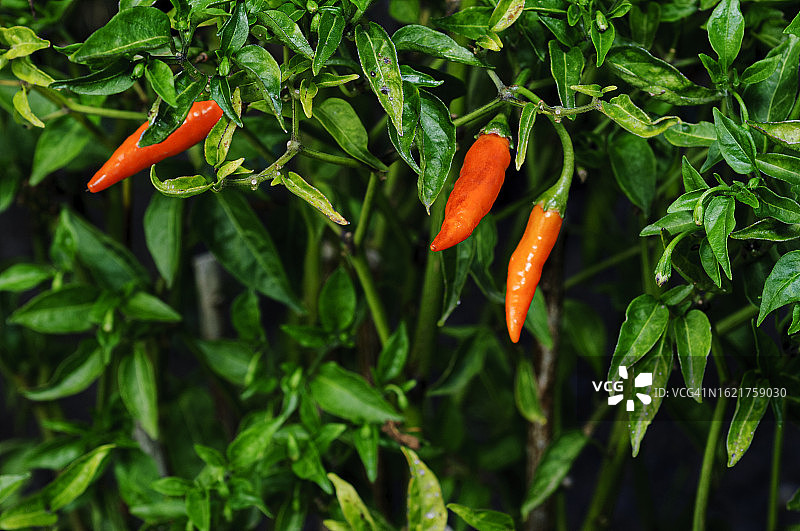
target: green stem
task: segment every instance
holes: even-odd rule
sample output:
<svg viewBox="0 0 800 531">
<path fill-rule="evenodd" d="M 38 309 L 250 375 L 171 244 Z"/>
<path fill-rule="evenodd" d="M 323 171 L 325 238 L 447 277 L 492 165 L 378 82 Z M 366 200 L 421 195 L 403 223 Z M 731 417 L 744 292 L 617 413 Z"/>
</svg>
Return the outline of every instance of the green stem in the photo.
<svg viewBox="0 0 800 531">
<path fill-rule="evenodd" d="M 695 502 L 692 531 L 705 531 L 706 512 L 708 501 L 712 471 L 715 459 L 716 452 L 722 427 L 722 420 L 728 400 L 723 394 L 718 400 L 715 407 L 705 447 Z"/>
<path fill-rule="evenodd" d="M 476 120 L 494 111 L 505 103 L 502 99 L 496 98 L 488 103 L 460 117 L 453 120 L 454 126 L 459 127 L 465 125 L 472 121 Z"/>
<path fill-rule="evenodd" d="M 760 308 L 750 305 L 748 305 L 721 319 L 716 326 L 717 335 L 723 336 L 727 334 L 747 322 L 758 314 Z"/>
<path fill-rule="evenodd" d="M 298 142 L 299 136 L 299 119 L 298 98 L 294 94 L 294 90 L 292 86 L 290 86 L 289 89 L 291 95 L 292 107 L 292 126 L 291 139 Z"/>
<path fill-rule="evenodd" d="M 385 345 L 390 335 L 390 330 L 383 306 L 374 283 L 369 267 L 363 254 L 350 256 L 350 261 L 355 271 L 364 292 L 371 315 L 382 346 Z"/>
<path fill-rule="evenodd" d="M 534 103 L 539 105 L 538 112 L 556 118 L 558 121 L 565 116 L 575 115 L 587 112 L 595 111 L 599 109 L 599 101 L 594 97 L 590 103 L 582 106 L 568 108 L 561 106 L 556 106 L 552 107 L 544 103 L 544 101 L 526 87 L 518 86 L 513 86 L 510 90 L 524 96 Z"/>
<path fill-rule="evenodd" d="M 784 424 L 785 400 L 780 399 L 779 405 L 776 406 L 776 414 L 770 482 L 770 486 L 768 502 L 767 525 L 766 531 L 776 531 L 778 520 L 779 497 L 778 495 L 781 465 L 784 434 Z"/>
<path fill-rule="evenodd" d="M 737 92 L 731 91 L 732 94 L 737 101 L 740 107 L 741 119 L 743 123 L 749 121 L 749 114 L 742 98 Z"/>
<path fill-rule="evenodd" d="M 627 425 L 623 417 L 624 413 L 618 413 L 609 440 L 608 450 L 610 454 L 605 457 L 598 476 L 598 481 L 585 519 L 582 527 L 582 531 L 591 531 L 598 528 L 598 524 L 608 509 L 608 504 L 611 499 L 612 491 L 618 483 L 619 476 L 627 455 L 628 438 Z"/>
<path fill-rule="evenodd" d="M 306 157 L 338 165 L 348 167 L 359 169 L 369 169 L 369 167 L 357 160 L 352 158 L 332 154 L 319 151 L 303 146 L 300 154 Z"/>
<path fill-rule="evenodd" d="M 96 107 L 81 104 L 67 98 L 54 90 L 39 86 L 33 88 L 50 100 L 59 105 L 63 106 L 72 111 L 80 113 L 120 119 L 126 119 L 140 121 L 147 119 L 146 114 L 139 112 L 121 110 Z"/>
<path fill-rule="evenodd" d="M 566 280 L 564 286 L 566 290 L 576 286 L 609 268 L 615 265 L 638 255 L 640 251 L 640 246 L 636 245 L 618 253 L 602 261 L 584 269 Z"/>
<path fill-rule="evenodd" d="M 506 86 L 495 72 L 491 69 L 487 69 L 486 72 L 495 85 L 499 93 L 500 92 L 507 88 Z"/>
<path fill-rule="evenodd" d="M 361 213 L 359 219 L 358 225 L 355 232 L 354 239 L 354 245 L 357 250 L 361 248 L 367 230 L 374 201 L 376 188 L 377 188 L 378 178 L 376 174 L 373 171 L 370 176 L 364 199 L 362 203 Z"/>
</svg>

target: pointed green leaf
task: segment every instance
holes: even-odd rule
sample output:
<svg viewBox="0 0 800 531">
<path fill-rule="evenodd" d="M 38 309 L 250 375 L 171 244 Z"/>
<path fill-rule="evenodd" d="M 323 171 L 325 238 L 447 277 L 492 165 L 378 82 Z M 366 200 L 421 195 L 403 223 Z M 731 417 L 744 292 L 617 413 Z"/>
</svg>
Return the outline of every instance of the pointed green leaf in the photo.
<svg viewBox="0 0 800 531">
<path fill-rule="evenodd" d="M 335 489 L 337 498 L 343 514 L 349 525 L 348 529 L 355 531 L 376 531 L 379 529 L 372 517 L 370 512 L 365 505 L 352 485 L 342 479 L 334 473 L 329 473 L 327 476 L 332 483 Z"/>
<path fill-rule="evenodd" d="M 459 63 L 477 66 L 486 66 L 486 64 L 476 57 L 472 52 L 456 43 L 453 39 L 445 34 L 425 26 L 411 24 L 404 26 L 395 32 L 392 39 L 397 51 L 413 51 Z"/>
<path fill-rule="evenodd" d="M 641 443 L 648 428 L 660 408 L 664 396 L 654 392 L 655 389 L 665 389 L 671 372 L 673 360 L 672 345 L 668 334 L 663 334 L 657 345 L 647 354 L 634 365 L 634 374 L 651 373 L 652 377 L 651 385 L 644 387 L 636 387 L 635 392 L 651 397 L 650 403 L 637 404 L 633 411 L 628 411 L 628 426 L 630 437 L 633 457 L 637 456 L 640 450 Z"/>
<path fill-rule="evenodd" d="M 748 130 L 740 126 L 714 108 L 714 122 L 721 154 L 732 169 L 738 173 L 745 174 L 755 171 L 755 157 L 756 151 L 754 142 Z"/>
<path fill-rule="evenodd" d="M 90 330 L 93 326 L 89 316 L 93 306 L 99 295 L 99 291 L 95 286 L 74 284 L 62 288 L 58 290 L 46 291 L 38 295 L 12 313 L 7 323 L 20 325 L 41 333 L 59 334 L 81 332 Z"/>
<path fill-rule="evenodd" d="M 322 409 L 336 416 L 356 422 L 372 422 L 381 423 L 387 420 L 403 420 L 389 403 L 385 401 L 378 391 L 372 387 L 358 374 L 345 370 L 332 361 L 321 366 L 319 372 L 310 385 L 311 392 L 315 400 Z"/>
<path fill-rule="evenodd" d="M 643 138 L 648 138 L 656 136 L 666 131 L 680 122 L 679 118 L 675 116 L 664 116 L 654 121 L 641 109 L 632 102 L 627 94 L 616 97 L 607 102 L 602 100 L 600 103 L 600 111 L 619 125 L 631 133 Z"/>
<path fill-rule="evenodd" d="M 143 7 L 139 6 L 121 11 L 115 15 L 104 25 L 87 38 L 83 45 L 70 57 L 76 62 L 82 63 L 104 61 L 123 55 L 130 56 L 142 51 L 163 47 L 171 42 L 171 31 L 169 18 L 165 12 L 153 7 Z"/>
<path fill-rule="evenodd" d="M 413 450 L 403 447 L 401 449 L 408 463 L 411 475 L 408 486 L 407 513 L 409 531 L 444 531 L 447 523 L 447 513 L 442 496 L 441 488 L 435 475 L 419 458 Z"/>
<path fill-rule="evenodd" d="M 258 13 L 258 20 L 270 29 L 278 38 L 283 43 L 295 52 L 304 56 L 310 59 L 314 59 L 314 52 L 303 34 L 299 26 L 287 15 L 281 11 L 277 10 L 266 10 Z"/>
<path fill-rule="evenodd" d="M 383 28 L 371 21 L 366 29 L 362 26 L 357 27 L 355 33 L 357 49 L 364 75 L 383 108 L 399 132 L 403 131 L 402 117 L 403 107 L 403 90 L 401 73 L 399 69 L 395 45 Z"/>
<path fill-rule="evenodd" d="M 698 390 L 693 397 L 698 402 L 702 402 L 702 397 L 699 391 L 702 386 L 702 381 L 706 366 L 707 357 L 710 352 L 712 337 L 710 324 L 705 314 L 700 310 L 692 309 L 687 314 L 674 319 L 673 326 L 678 357 L 685 384 L 687 389 Z"/>
<path fill-rule="evenodd" d="M 515 402 L 518 410 L 523 417 L 532 423 L 538 423 L 545 424 L 547 419 L 539 401 L 537 379 L 532 365 L 528 360 L 523 360 L 518 364 L 516 374 L 514 389 Z"/>
<path fill-rule="evenodd" d="M 50 510 L 55 511 L 69 504 L 81 495 L 94 480 L 105 458 L 116 445 L 108 444 L 96 448 L 78 459 L 71 464 L 57 477 L 43 489 L 42 493 Z"/>
<path fill-rule="evenodd" d="M 342 38 L 346 22 L 342 16 L 332 11 L 323 11 L 320 15 L 318 31 L 318 42 L 316 50 L 314 54 L 312 65 L 312 70 L 315 76 L 321 71 L 325 64 L 338 48 Z"/>
<path fill-rule="evenodd" d="M 731 197 L 717 196 L 712 198 L 705 210 L 704 217 L 704 224 L 710 246 L 713 251 L 714 255 L 728 278 L 732 279 L 731 267 L 727 244 L 728 238 L 730 234 L 735 228 L 735 200 Z"/>
<path fill-rule="evenodd" d="M 669 311 L 665 305 L 661 304 L 648 293 L 635 298 L 626 309 L 626 318 L 621 327 L 618 340 L 613 354 L 608 374 L 610 379 L 619 379 L 618 370 L 620 366 L 630 367 L 652 349 L 666 329 L 669 321 Z"/>
<path fill-rule="evenodd" d="M 428 211 L 438 196 L 446 181 L 456 149 L 456 132 L 449 111 L 442 101 L 435 96 L 425 91 L 420 91 L 420 120 L 416 138 L 420 154 L 420 172 L 417 184 L 419 198 Z"/>
<path fill-rule="evenodd" d="M 369 140 L 367 132 L 356 112 L 348 102 L 339 98 L 328 98 L 314 109 L 314 117 L 328 132 L 345 152 L 368 165 L 381 171 L 387 171 L 386 166 L 378 159 L 368 151 L 368 144 Z"/>
<path fill-rule="evenodd" d="M 543 503 L 558 487 L 566 476 L 575 460 L 589 439 L 582 432 L 575 430 L 565 432 L 552 441 L 542 456 L 536 470 L 532 481 L 521 507 L 521 513 L 524 519 L 534 509 Z"/>
<path fill-rule="evenodd" d="M 318 210 L 332 221 L 340 225 L 346 225 L 350 223 L 338 212 L 333 207 L 328 199 L 324 194 L 304 180 L 301 176 L 293 172 L 289 172 L 282 176 L 280 182 L 285 185 L 287 189 L 295 195 L 301 198 Z"/>
<path fill-rule="evenodd" d="M 740 9 L 739 0 L 722 0 L 713 11 L 707 22 L 707 29 L 711 46 L 717 54 L 722 71 L 727 71 L 739 53 L 744 35 L 745 21 Z"/>
<path fill-rule="evenodd" d="M 160 274 L 165 280 L 168 287 L 172 286 L 177 274 L 181 256 L 183 227 L 183 211 L 185 203 L 179 199 L 167 197 L 161 194 L 153 194 L 144 216 L 143 225 L 146 244 Z"/>
<path fill-rule="evenodd" d="M 518 144 L 515 159 L 515 166 L 518 171 L 520 170 L 525 161 L 530 137 L 537 113 L 537 105 L 529 101 L 522 109 L 519 121 L 518 140 Z"/>
<path fill-rule="evenodd" d="M 800 249 L 785 254 L 778 260 L 765 281 L 757 323 L 759 327 L 768 314 L 781 307 L 793 302 L 800 302 Z"/>
<path fill-rule="evenodd" d="M 763 391 L 769 387 L 769 382 L 764 378 L 758 378 L 752 369 L 743 375 L 739 388 L 741 392 L 738 397 L 735 411 L 729 429 L 726 443 L 728 458 L 727 467 L 732 467 L 739 462 L 751 444 L 755 431 L 768 406 L 770 399 Z"/>
<path fill-rule="evenodd" d="M 716 130 L 712 123 L 703 121 L 696 124 L 686 123 L 680 123 L 672 126 L 664 132 L 664 138 L 671 144 L 678 147 L 709 147 L 716 139 Z"/>
<path fill-rule="evenodd" d="M 451 503 L 446 507 L 456 514 L 469 525 L 480 531 L 514 531 L 514 521 L 510 515 L 496 511 L 487 509 L 472 509 L 463 505 Z"/>
<path fill-rule="evenodd" d="M 584 58 L 580 48 L 576 47 L 571 48 L 565 53 L 557 41 L 551 40 L 548 44 L 550 59 L 550 68 L 552 76 L 555 81 L 561 103 L 565 107 L 570 108 L 575 107 L 575 90 L 570 87 L 575 85 L 579 85 L 584 65 Z"/>
<path fill-rule="evenodd" d="M 235 62 L 254 79 L 262 97 L 278 120 L 282 129 L 286 131 L 281 112 L 282 107 L 281 96 L 281 71 L 276 61 L 268 51 L 256 45 L 246 45 L 235 54 Z"/>
<path fill-rule="evenodd" d="M 120 362 L 118 373 L 118 381 L 121 399 L 131 414 L 141 425 L 144 430 L 152 439 L 157 440 L 159 432 L 158 421 L 158 408 L 155 372 L 152 362 L 147 355 L 142 344 L 138 342 L 134 347 L 134 353 L 124 357 Z"/>
</svg>

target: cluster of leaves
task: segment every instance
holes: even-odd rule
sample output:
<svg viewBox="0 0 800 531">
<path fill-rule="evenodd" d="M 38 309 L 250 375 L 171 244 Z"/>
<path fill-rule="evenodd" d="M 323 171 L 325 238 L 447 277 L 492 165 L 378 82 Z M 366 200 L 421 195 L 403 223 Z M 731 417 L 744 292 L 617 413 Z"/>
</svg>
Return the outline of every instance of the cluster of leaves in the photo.
<svg viewBox="0 0 800 531">
<path fill-rule="evenodd" d="M 0 160 L 8 170 L 0 180 L 0 213 L 17 203 L 33 218 L 34 260 L 16 258 L 0 275 L 0 369 L 12 399 L 36 416 L 42 434 L 0 444 L 0 530 L 49 525 L 71 518 L 127 529 L 118 505 L 149 526 L 246 529 L 270 519 L 276 529 L 298 529 L 315 518 L 331 529 L 444 529 L 451 509 L 458 528 L 511 529 L 550 500 L 591 438 L 592 421 L 583 430 L 552 402 L 572 401 L 566 381 L 581 357 L 598 374 L 617 381 L 623 367 L 655 375 L 647 393 L 666 386 L 676 364 L 688 389 L 702 389 L 708 365 L 716 366 L 719 384 L 741 389 L 727 434 L 728 466 L 741 460 L 770 404 L 778 422 L 797 418 L 800 393 L 795 335 L 800 329 L 800 153 L 800 104 L 797 100 L 800 20 L 774 7 L 731 0 L 653 2 L 554 0 L 465 3 L 455 12 L 409 0 L 390 0 L 389 15 L 401 25 L 391 36 L 366 0 L 172 0 L 168 11 L 147 0 L 120 0 L 118 12 L 78 43 L 55 28 L 77 6 L 76 0 L 50 0 L 40 7 L 16 0 L 0 6 L 15 26 L 0 27 Z M 591 266 L 607 257 L 622 270 L 621 281 L 603 287 L 624 317 L 610 360 L 605 352 L 606 322 L 575 291 L 537 292 L 526 325 L 541 351 L 561 349 L 557 373 L 505 342 L 495 254 L 507 256 L 534 200 L 561 169 L 571 175 L 571 137 L 578 174 L 590 178 L 575 185 L 584 212 L 570 212 L 564 237 L 580 243 L 586 270 L 564 284 L 568 290 L 600 271 Z M 198 152 L 150 170 L 151 197 L 140 224 L 147 253 L 135 253 L 126 232 L 131 205 L 130 181 L 102 198 L 106 233 L 92 222 L 98 199 L 81 196 L 85 176 L 116 144 L 100 117 L 140 121 L 149 106 L 150 124 L 139 145 L 158 144 L 178 128 L 196 101 L 210 99 L 225 112 Z M 457 173 L 458 139 L 501 111 L 518 124 L 513 189 L 458 248 L 418 260 L 431 230 L 438 229 L 447 187 Z M 644 450 L 643 436 L 664 401 L 659 396 L 626 415 L 632 455 Z M 533 477 L 523 478 L 525 431 L 546 424 L 554 430 Z M 200 243 L 225 270 L 230 299 L 200 261 L 187 258 Z M 404 515 L 380 498 L 404 474 L 410 475 Z M 61 406 L 95 393 L 90 424 L 72 417 Z M 279 188 L 259 189 L 267 181 L 304 202 L 286 200 Z M 230 303 L 229 318 L 219 318 L 219 299 Z M 723 418 L 726 400 L 718 400 L 713 419 Z M 591 509 L 585 525 L 594 529 L 600 516 Z M 628 245 L 642 264 L 628 267 Z M 700 486 L 709 482 L 711 464 L 701 472 Z M 775 322 L 775 335 L 758 327 Z M 43 481 L 35 470 L 55 473 Z"/>
</svg>

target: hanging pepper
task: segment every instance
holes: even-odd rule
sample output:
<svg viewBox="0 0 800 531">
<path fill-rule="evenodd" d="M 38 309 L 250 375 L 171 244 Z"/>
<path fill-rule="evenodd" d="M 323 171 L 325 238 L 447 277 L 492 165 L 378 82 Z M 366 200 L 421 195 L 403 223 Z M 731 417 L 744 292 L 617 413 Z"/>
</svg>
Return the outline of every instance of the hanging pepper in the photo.
<svg viewBox="0 0 800 531">
<path fill-rule="evenodd" d="M 109 159 L 97 172 L 88 183 L 89 191 L 96 193 L 162 160 L 180 153 L 206 138 L 213 127 L 224 113 L 215 101 L 200 101 L 193 104 L 187 117 L 179 128 L 160 143 L 140 148 L 137 143 L 150 123 L 143 124 L 119 146 Z"/>
<path fill-rule="evenodd" d="M 531 303 L 541 276 L 542 269 L 556 242 L 562 223 L 561 214 L 555 210 L 544 211 L 542 204 L 538 203 L 533 208 L 523 235 L 509 262 L 505 304 L 507 328 L 512 342 L 518 342 Z"/>
<path fill-rule="evenodd" d="M 556 243 L 562 222 L 574 169 L 574 153 L 571 140 L 564 126 L 554 121 L 553 124 L 562 144 L 563 154 L 563 164 L 562 171 L 557 182 L 542 194 L 536 202 L 530 215 L 524 233 L 509 262 L 505 303 L 507 329 L 512 342 L 518 342 L 545 263 Z"/>
<path fill-rule="evenodd" d="M 490 210 L 498 195 L 504 181 L 505 171 L 510 163 L 510 132 L 504 115 L 500 114 L 481 130 L 478 137 L 466 154 L 460 174 L 448 199 L 445 209 L 445 216 L 441 229 L 430 245 L 431 251 L 440 251 L 453 246 L 468 238 L 481 220 Z"/>
</svg>

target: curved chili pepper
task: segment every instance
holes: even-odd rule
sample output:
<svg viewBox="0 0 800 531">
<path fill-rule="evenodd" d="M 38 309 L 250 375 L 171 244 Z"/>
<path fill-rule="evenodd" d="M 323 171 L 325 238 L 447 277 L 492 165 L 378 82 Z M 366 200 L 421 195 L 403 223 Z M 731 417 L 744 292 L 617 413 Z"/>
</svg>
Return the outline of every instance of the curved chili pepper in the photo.
<svg viewBox="0 0 800 531">
<path fill-rule="evenodd" d="M 118 182 L 162 160 L 180 153 L 207 137 L 213 127 L 224 113 L 215 101 L 200 101 L 194 103 L 181 126 L 160 143 L 140 148 L 137 143 L 150 123 L 143 124 L 119 146 L 109 159 L 97 172 L 88 183 L 88 189 L 94 193 L 101 191 Z"/>
<path fill-rule="evenodd" d="M 490 210 L 499 193 L 505 177 L 505 171 L 510 163 L 509 139 L 494 133 L 481 134 L 466 154 L 460 174 L 448 199 L 445 209 L 445 217 L 440 231 L 430 245 L 432 251 L 444 250 L 468 238 L 480 221 Z"/>
<path fill-rule="evenodd" d="M 543 266 L 556 242 L 562 223 L 561 213 L 554 209 L 544 211 L 541 203 L 537 203 L 531 213 L 524 233 L 509 262 L 505 303 L 507 328 L 512 342 L 518 343 L 526 317 L 540 279 Z"/>
</svg>

